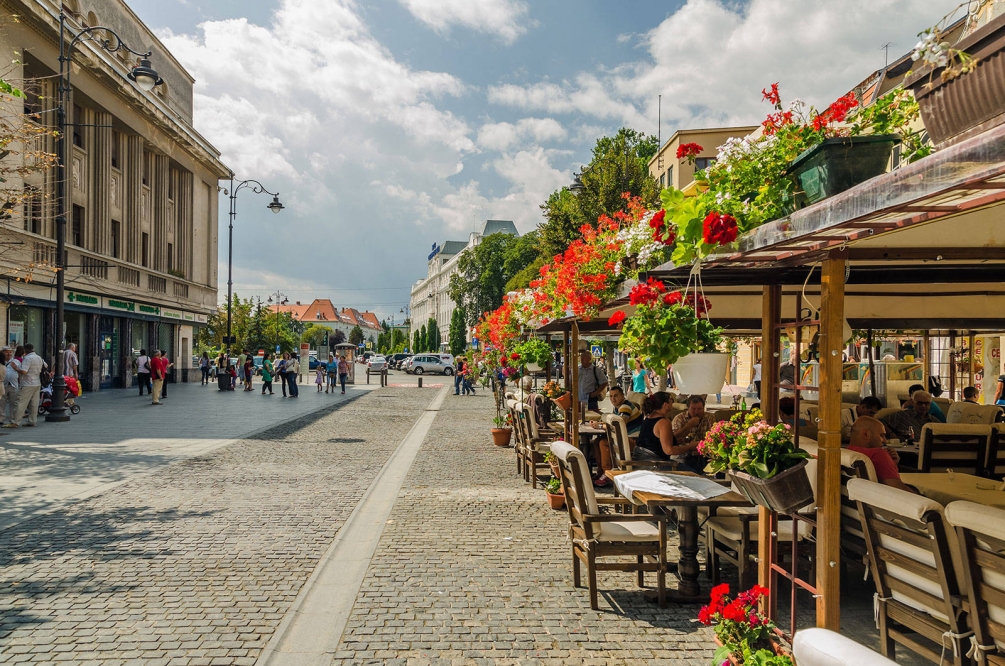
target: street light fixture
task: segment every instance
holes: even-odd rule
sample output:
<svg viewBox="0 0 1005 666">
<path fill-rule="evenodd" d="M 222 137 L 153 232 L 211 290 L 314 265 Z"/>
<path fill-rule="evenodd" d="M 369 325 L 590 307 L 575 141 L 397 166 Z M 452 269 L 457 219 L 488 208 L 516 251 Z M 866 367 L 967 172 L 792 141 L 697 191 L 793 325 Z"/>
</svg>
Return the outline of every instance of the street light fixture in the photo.
<svg viewBox="0 0 1005 666">
<path fill-rule="evenodd" d="M 285 207 L 279 200 L 279 195 L 266 189 L 259 181 L 251 179 L 241 181 L 235 186 L 233 173 L 230 173 L 230 189 L 224 193 L 229 194 L 230 201 L 228 239 L 228 285 L 226 350 L 229 359 L 233 338 L 232 333 L 232 270 L 233 248 L 233 222 L 236 216 L 236 201 L 237 193 L 242 189 L 249 186 L 256 195 L 264 193 L 273 196 L 273 200 L 266 207 L 274 213 L 278 214 Z"/>
<path fill-rule="evenodd" d="M 67 153 L 66 146 L 67 127 L 66 106 L 72 89 L 70 83 L 73 49 L 82 40 L 92 41 L 100 48 L 110 53 L 126 51 L 141 58 L 140 64 L 134 67 L 126 76 L 144 92 L 151 92 L 162 80 L 151 65 L 149 58 L 152 52 L 141 53 L 126 46 L 120 36 L 109 28 L 101 26 L 86 27 L 76 34 L 72 33 L 66 25 L 66 17 L 61 9 L 59 17 L 60 25 L 58 103 L 56 111 L 59 130 L 56 146 L 57 156 L 57 189 L 55 214 L 57 250 L 56 265 L 56 314 L 54 339 L 55 363 L 52 404 L 46 416 L 47 422 L 65 422 L 71 420 L 67 414 L 64 399 L 65 388 L 63 355 L 64 337 L 64 302 L 66 259 L 65 253 L 67 185 L 66 160 Z M 97 33 L 111 36 L 115 40 L 98 38 Z"/>
</svg>

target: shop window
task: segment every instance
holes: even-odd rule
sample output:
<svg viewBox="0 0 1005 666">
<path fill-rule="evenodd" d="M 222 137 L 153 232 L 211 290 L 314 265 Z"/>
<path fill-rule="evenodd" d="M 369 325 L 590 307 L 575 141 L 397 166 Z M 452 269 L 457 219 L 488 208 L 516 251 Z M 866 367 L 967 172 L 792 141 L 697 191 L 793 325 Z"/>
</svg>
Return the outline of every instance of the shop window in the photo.
<svg viewBox="0 0 1005 666">
<path fill-rule="evenodd" d="M 117 259 L 120 258 L 120 222 L 116 220 L 111 220 L 111 256 Z"/>
<path fill-rule="evenodd" d="M 142 233 L 141 254 L 141 263 L 143 267 L 148 267 L 149 233 Z"/>
<path fill-rule="evenodd" d="M 81 148 L 85 148 L 83 140 L 82 127 L 80 126 L 84 123 L 83 110 L 79 105 L 73 104 L 73 128 L 72 133 L 73 145 Z"/>
<path fill-rule="evenodd" d="M 715 163 L 716 159 L 713 157 L 708 157 L 704 158 L 697 158 L 695 161 L 695 171 L 707 169 L 710 166 Z"/>
<path fill-rule="evenodd" d="M 78 247 L 83 247 L 83 241 L 84 207 L 73 205 L 72 210 L 71 244 Z"/>
</svg>

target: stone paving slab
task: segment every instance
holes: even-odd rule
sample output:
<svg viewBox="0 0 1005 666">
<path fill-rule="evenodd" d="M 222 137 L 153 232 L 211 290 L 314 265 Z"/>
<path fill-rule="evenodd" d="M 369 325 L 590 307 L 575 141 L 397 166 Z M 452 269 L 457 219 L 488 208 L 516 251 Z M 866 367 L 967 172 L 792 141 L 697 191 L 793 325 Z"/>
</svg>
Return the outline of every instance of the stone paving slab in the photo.
<svg viewBox="0 0 1005 666">
<path fill-rule="evenodd" d="M 590 610 L 587 590 L 572 587 L 571 548 L 566 542 L 567 514 L 547 508 L 543 490 L 533 490 L 516 475 L 513 450 L 493 447 L 488 431 L 493 408 L 491 398 L 481 391 L 474 397 L 448 397 L 411 469 L 389 519 L 335 657 L 337 664 L 681 664 L 707 666 L 712 655 L 711 631 L 693 622 L 697 606 L 671 606 L 665 610 L 644 600 L 632 574 L 600 574 L 601 611 Z"/>
<path fill-rule="evenodd" d="M 348 515 L 393 450 L 433 397 L 432 392 L 383 388 L 320 417 L 307 416 L 213 452 L 163 467 L 155 474 L 127 481 L 111 491 L 26 521 L 0 533 L 0 663 L 47 663 L 252 664 L 256 659 Z"/>
</svg>

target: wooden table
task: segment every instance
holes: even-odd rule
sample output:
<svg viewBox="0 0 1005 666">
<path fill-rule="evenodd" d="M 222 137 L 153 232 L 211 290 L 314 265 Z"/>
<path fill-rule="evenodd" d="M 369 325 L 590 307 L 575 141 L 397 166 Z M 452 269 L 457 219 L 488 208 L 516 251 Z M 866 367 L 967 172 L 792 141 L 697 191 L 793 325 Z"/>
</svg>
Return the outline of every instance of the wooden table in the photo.
<svg viewBox="0 0 1005 666">
<path fill-rule="evenodd" d="M 962 473 L 954 473 L 951 481 L 949 473 L 902 473 L 901 478 L 904 483 L 916 487 L 922 495 L 944 505 L 956 500 L 965 500 L 996 508 L 1005 509 L 1005 492 L 999 490 L 1001 483 L 993 480 Z"/>
<path fill-rule="evenodd" d="M 697 559 L 699 527 L 697 509 L 702 506 L 711 508 L 728 507 L 744 507 L 751 506 L 750 502 L 740 494 L 733 491 L 708 499 L 698 499 L 673 496 L 648 492 L 635 491 L 631 499 L 649 508 L 650 512 L 657 510 L 667 512 L 671 509 L 677 509 L 680 558 L 678 562 L 678 572 L 679 584 L 677 590 L 670 593 L 670 599 L 684 603 L 704 603 L 708 601 L 707 595 L 702 594 L 699 582 L 700 566 Z M 605 473 L 611 479 L 627 472 L 623 470 L 611 470 Z M 691 472 L 666 472 L 664 473 L 691 476 L 701 476 Z"/>
</svg>

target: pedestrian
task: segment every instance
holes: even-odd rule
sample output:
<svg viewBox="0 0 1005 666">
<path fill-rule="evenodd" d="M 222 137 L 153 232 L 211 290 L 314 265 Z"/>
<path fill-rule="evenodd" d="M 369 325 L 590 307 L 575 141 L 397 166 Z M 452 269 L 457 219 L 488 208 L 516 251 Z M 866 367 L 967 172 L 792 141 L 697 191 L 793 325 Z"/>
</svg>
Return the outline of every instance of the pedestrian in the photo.
<svg viewBox="0 0 1005 666">
<path fill-rule="evenodd" d="M 299 397 L 299 390 L 298 383 L 301 370 L 301 365 L 297 356 L 291 353 L 290 359 L 287 365 L 287 375 L 289 383 L 290 395 L 293 399 Z"/>
<path fill-rule="evenodd" d="M 199 361 L 199 366 L 202 376 L 201 385 L 209 385 L 210 361 L 208 356 L 208 352 L 204 351 Z"/>
<path fill-rule="evenodd" d="M 153 389 L 151 393 L 152 399 L 151 405 L 159 405 L 163 404 L 160 400 L 161 394 L 169 365 L 167 359 L 162 355 L 160 350 L 155 349 L 149 363 L 151 371 L 150 374 L 152 381 Z"/>
<path fill-rule="evenodd" d="M 78 374 L 79 360 L 76 352 L 77 346 L 73 343 L 69 343 L 63 353 L 63 370 L 64 376 L 69 376 L 74 378 L 78 378 Z"/>
<path fill-rule="evenodd" d="M 171 368 L 173 368 L 174 364 L 170 359 L 167 350 L 162 349 L 160 350 L 161 358 L 165 360 L 166 365 L 164 372 L 164 380 L 162 384 L 161 395 L 161 399 L 167 398 L 168 393 L 167 389 L 168 383 L 168 374 Z"/>
<path fill-rule="evenodd" d="M 252 383 L 254 371 L 254 364 L 252 355 L 247 355 L 242 371 L 244 376 L 245 386 L 245 391 L 252 391 L 253 387 Z"/>
<path fill-rule="evenodd" d="M 464 358 L 461 370 L 461 377 L 462 391 L 463 395 L 474 394 L 474 390 L 471 381 L 472 368 L 470 364 L 466 358 Z"/>
<path fill-rule="evenodd" d="M 1 350 L 4 369 L 2 391 L 0 395 L 0 416 L 3 422 L 2 427 L 7 428 L 17 427 L 14 418 L 16 411 L 17 393 L 19 386 L 18 362 L 14 358 L 14 350 L 5 345 Z"/>
<path fill-rule="evenodd" d="M 244 380 L 244 373 L 243 368 L 245 367 L 245 363 L 249 355 L 247 350 L 245 348 L 239 356 L 237 366 L 240 371 L 240 380 L 243 384 Z"/>
<path fill-rule="evenodd" d="M 268 389 L 268 394 L 273 395 L 272 383 L 273 379 L 274 368 L 272 360 L 274 355 L 270 352 L 263 361 L 262 370 L 263 385 L 262 388 L 262 395 L 266 395 L 266 389 Z"/>
<path fill-rule="evenodd" d="M 350 367 L 345 355 L 344 355 L 339 359 L 338 368 L 339 378 L 341 386 L 341 394 L 345 394 L 346 383 Z"/>
<path fill-rule="evenodd" d="M 459 356 L 455 359 L 454 378 L 453 382 L 454 384 L 454 395 L 460 395 L 460 390 L 462 379 L 464 364 L 464 356 Z"/>
<path fill-rule="evenodd" d="M 47 366 L 43 360 L 34 351 L 34 346 L 29 343 L 24 346 L 24 355 L 19 368 L 20 382 L 17 397 L 17 405 L 15 415 L 15 422 L 19 422 L 26 409 L 28 420 L 27 426 L 35 427 L 37 421 L 39 396 L 41 387 L 41 374 Z"/>
<path fill-rule="evenodd" d="M 227 390 L 232 391 L 236 391 L 236 386 L 238 374 L 236 368 L 233 364 L 228 361 L 227 368 L 228 386 Z"/>
<path fill-rule="evenodd" d="M 151 391 L 151 376 L 150 359 L 145 349 L 141 349 L 140 354 L 136 360 L 139 389 L 139 395 L 143 397 L 143 391 L 145 387 L 149 395 Z"/>
<path fill-rule="evenodd" d="M 317 391 L 319 394 L 322 392 L 322 388 L 325 383 L 326 368 L 323 364 L 319 364 L 316 369 L 316 373 L 315 382 L 317 387 Z"/>
<path fill-rule="evenodd" d="M 279 379 L 283 393 L 283 397 L 287 397 L 287 384 L 286 369 L 289 359 L 289 353 L 283 353 L 282 357 L 279 361 L 276 367 L 276 373 Z"/>
<path fill-rule="evenodd" d="M 334 394 L 336 387 L 338 375 L 338 362 L 337 358 L 334 354 L 330 354 L 329 359 L 326 365 L 327 379 L 327 385 L 324 393 L 328 393 L 330 388 L 331 393 Z"/>
</svg>

